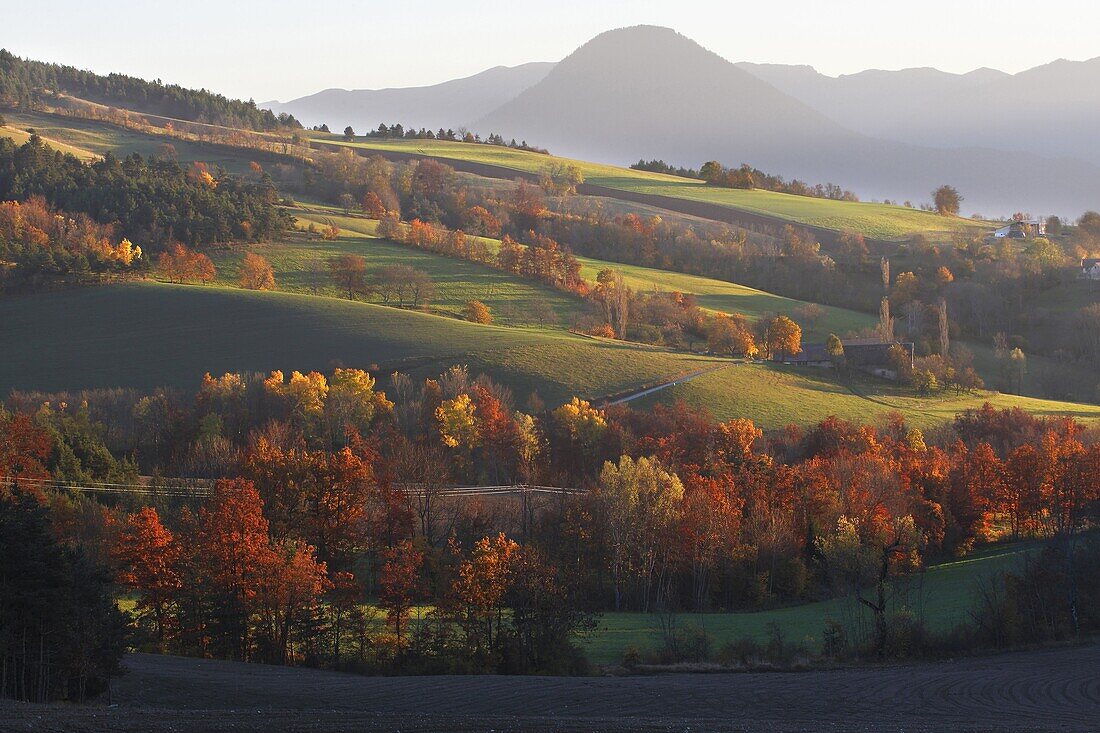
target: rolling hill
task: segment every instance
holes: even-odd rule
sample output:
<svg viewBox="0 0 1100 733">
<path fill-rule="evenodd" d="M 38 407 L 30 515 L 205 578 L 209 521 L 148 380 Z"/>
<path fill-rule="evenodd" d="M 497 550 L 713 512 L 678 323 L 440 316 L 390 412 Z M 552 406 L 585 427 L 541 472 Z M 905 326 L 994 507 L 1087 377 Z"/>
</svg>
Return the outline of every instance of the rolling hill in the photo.
<svg viewBox="0 0 1100 733">
<path fill-rule="evenodd" d="M 330 370 L 337 366 L 368 367 L 384 375 L 396 369 L 430 376 L 456 364 L 467 364 L 473 373 L 485 372 L 511 387 L 521 399 L 535 389 L 550 403 L 578 395 L 594 398 L 651 385 L 720 362 L 716 359 L 573 335 L 562 331 L 482 326 L 442 316 L 318 296 L 144 282 L 38 294 L 0 299 L 0 342 L 6 345 L 4 359 L 0 361 L 0 395 L 14 389 L 68 390 L 117 386 L 194 388 L 206 371 Z"/>
<path fill-rule="evenodd" d="M 536 177 L 554 161 L 576 165 L 583 172 L 586 182 L 579 191 L 593 195 L 620 197 L 639 203 L 718 220 L 727 220 L 722 211 L 742 213 L 729 220 L 745 219 L 750 224 L 780 228 L 788 222 L 812 228 L 818 236 L 834 236 L 841 231 L 853 231 L 875 240 L 901 240 L 917 232 L 931 240 L 948 240 L 955 234 L 987 232 L 994 228 L 990 223 L 972 219 L 941 216 L 918 209 L 882 203 L 839 201 L 758 190 L 741 190 L 706 186 L 702 181 L 557 156 L 549 156 L 505 147 L 434 140 L 390 140 L 365 137 L 346 142 L 335 135 L 310 133 L 316 145 L 355 147 L 365 154 L 376 154 L 404 159 L 431 157 L 481 175 L 511 177 L 513 172 Z M 693 204 L 702 204 L 707 210 L 699 212 Z"/>
<path fill-rule="evenodd" d="M 633 404 L 643 409 L 657 403 L 672 404 L 679 400 L 698 408 L 705 408 L 721 421 L 749 415 L 760 426 L 775 430 L 791 423 L 802 424 L 817 422 L 831 414 L 855 422 L 873 421 L 893 411 L 901 412 L 915 426 L 926 428 L 948 422 L 959 412 L 988 402 L 998 408 L 1018 407 L 1033 414 L 1046 416 L 1065 415 L 1091 424 L 1100 419 L 1100 406 L 1018 396 L 984 391 L 959 397 L 949 392 L 926 398 L 915 396 L 911 390 L 887 383 L 858 378 L 849 384 L 839 381 L 829 372 L 812 368 L 797 368 L 767 363 L 738 364 L 711 372 L 643 398 Z"/>
<path fill-rule="evenodd" d="M 817 421 L 832 414 L 863 421 L 896 409 L 924 427 L 951 419 L 954 413 L 988 399 L 998 406 L 1018 406 L 1043 414 L 1069 414 L 1088 421 L 1100 417 L 1100 407 L 988 394 L 955 399 L 919 400 L 899 394 L 854 393 L 817 371 L 796 371 L 580 336 L 554 329 L 481 326 L 443 316 L 318 296 L 144 282 L 40 293 L 0 300 L 0 343 L 7 345 L 0 367 L 0 394 L 13 389 L 54 391 L 115 387 L 194 389 L 205 372 L 291 370 L 330 370 L 340 365 L 366 368 L 383 376 L 397 369 L 418 376 L 432 376 L 455 364 L 467 364 L 473 373 L 487 373 L 511 388 L 520 400 L 536 390 L 550 406 L 576 395 L 592 399 L 633 391 L 719 366 L 727 367 L 657 393 L 635 405 L 680 399 L 711 410 L 717 418 L 748 417 L 768 428 Z"/>
<path fill-rule="evenodd" d="M 433 306 L 449 306 L 451 313 L 458 313 L 467 299 L 478 296 L 494 309 L 510 304 L 525 309 L 536 296 L 551 301 L 561 318 L 562 328 L 570 325 L 569 317 L 580 311 L 580 300 L 526 279 L 463 260 L 458 260 L 376 238 L 377 222 L 358 217 L 299 212 L 295 213 L 303 222 L 334 223 L 341 228 L 341 237 L 333 242 L 304 242 L 300 240 L 248 246 L 250 250 L 266 255 L 274 266 L 280 289 L 315 293 L 314 284 L 317 273 L 304 264 L 336 253 L 353 252 L 366 257 L 369 266 L 389 264 L 407 264 L 428 272 L 441 288 L 442 299 L 433 300 Z M 775 313 L 794 314 L 808 303 L 735 283 L 699 276 L 578 256 L 581 267 L 581 277 L 593 284 L 600 269 L 614 268 L 622 273 L 627 284 L 637 292 L 674 291 L 696 295 L 699 306 L 712 311 L 743 314 L 751 320 Z M 806 327 L 806 340 L 824 341 L 829 333 L 845 334 L 874 326 L 876 321 L 872 316 L 843 308 L 822 306 L 822 317 L 815 323 Z M 236 255 L 220 257 L 222 261 L 231 262 L 227 271 L 219 261 L 219 277 L 233 283 Z M 500 240 L 480 237 L 491 253 L 499 250 Z M 337 294 L 329 289 L 327 273 L 320 273 L 322 292 Z"/>
</svg>

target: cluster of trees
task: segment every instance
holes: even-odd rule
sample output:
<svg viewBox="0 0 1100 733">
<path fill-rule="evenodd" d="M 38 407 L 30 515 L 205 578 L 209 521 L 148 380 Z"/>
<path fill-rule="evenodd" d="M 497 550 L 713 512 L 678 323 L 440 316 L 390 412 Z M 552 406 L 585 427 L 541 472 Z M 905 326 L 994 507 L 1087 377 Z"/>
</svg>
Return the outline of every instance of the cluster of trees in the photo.
<svg viewBox="0 0 1100 733">
<path fill-rule="evenodd" d="M 339 194 L 343 204 L 380 220 L 379 235 L 448 256 L 470 260 L 538 281 L 590 301 L 594 312 L 576 323 L 577 329 L 595 334 L 692 349 L 699 343 L 715 341 L 714 351 L 750 355 L 767 350 L 756 347 L 732 350 L 720 334 L 725 323 L 698 308 L 692 296 L 679 293 L 639 293 L 626 286 L 612 269 L 601 274 L 596 283 L 586 283 L 580 276 L 580 263 L 560 241 L 578 242 L 583 253 L 607 259 L 678 269 L 671 260 L 677 249 L 698 245 L 726 258 L 735 252 L 715 238 L 706 243 L 691 227 L 669 224 L 657 217 L 645 218 L 632 214 L 610 219 L 596 211 L 585 217 L 549 210 L 547 192 L 566 197 L 584 178 L 572 165 L 546 169 L 540 187 L 520 179 L 505 196 L 476 198 L 476 193 L 460 186 L 450 166 L 431 160 L 396 166 L 379 158 L 362 158 L 349 154 L 330 161 L 329 180 L 344 180 L 354 192 Z M 816 248 L 801 233 L 791 228 L 784 236 L 784 249 L 819 273 L 824 267 Z M 354 286 L 340 288 L 352 297 L 370 292 L 365 263 L 352 268 Z M 501 238 L 496 254 L 479 237 Z M 716 226 L 701 236 L 721 237 L 729 232 Z M 812 280 L 824 288 L 824 276 Z M 744 235 L 735 240 L 747 246 Z"/>
<path fill-rule="evenodd" d="M 858 195 L 833 183 L 810 185 L 798 179 L 787 181 L 784 177 L 766 173 L 745 163 L 736 168 L 726 167 L 715 161 L 709 161 L 698 170 L 682 167 L 675 167 L 659 159 L 648 160 L 640 159 L 637 163 L 631 164 L 631 169 L 660 173 L 705 181 L 710 185 L 722 187 L 742 189 L 759 189 L 796 195 L 847 201 L 859 201 Z"/>
<path fill-rule="evenodd" d="M 788 194 L 844 201 L 859 201 L 858 195 L 833 183 L 810 185 L 798 179 L 787 181 L 781 176 L 768 174 L 747 164 L 743 164 L 737 168 L 728 168 L 715 161 L 709 161 L 700 168 L 697 176 L 711 185 L 729 188 L 750 189 L 756 188 Z"/>
<path fill-rule="evenodd" d="M 270 179 L 234 176 L 212 171 L 199 162 L 187 168 L 164 156 L 147 160 L 134 153 L 121 161 L 109 153 L 101 160 L 87 163 L 49 148 L 35 135 L 25 143 L 18 147 L 9 139 L 0 139 L 0 200 L 24 201 L 38 195 L 49 205 L 73 215 L 84 214 L 99 224 L 113 225 L 115 234 L 138 244 L 149 255 L 175 240 L 190 246 L 235 240 L 260 241 L 287 229 L 291 218 L 278 204 L 278 196 Z"/>
<path fill-rule="evenodd" d="M 6 50 L 0 49 L 0 106 L 33 106 L 46 93 L 62 92 L 91 101 L 179 119 L 256 130 L 298 129 L 302 126 L 293 116 L 285 113 L 276 116 L 270 110 L 258 108 L 254 102 L 230 99 L 206 90 L 195 90 L 115 73 L 106 76 L 68 66 L 35 61 L 15 56 Z"/>
<path fill-rule="evenodd" d="M 141 248 L 125 238 L 119 239 L 115 234 L 113 225 L 100 223 L 83 213 L 73 215 L 51 208 L 42 196 L 33 196 L 24 201 L 0 201 L 0 257 L 15 266 L 0 270 L 0 289 L 40 284 L 48 280 L 63 278 L 74 281 L 81 281 L 113 274 L 122 274 L 144 271 L 148 266 L 148 260 L 143 255 Z"/>
<path fill-rule="evenodd" d="M 505 147 L 543 154 L 549 154 L 548 150 L 532 146 L 525 141 L 518 142 L 513 138 L 509 141 L 505 141 L 501 135 L 493 133 L 483 139 L 480 135 L 461 128 L 458 132 L 449 128 L 445 130 L 441 127 L 437 132 L 422 127 L 418 130 L 413 127 L 404 127 L 400 122 L 389 126 L 381 122 L 377 128 L 366 133 L 367 137 L 383 139 L 432 139 L 457 142 L 484 144 Z M 346 138 L 354 137 L 354 132 L 350 126 L 343 131 Z"/>
<path fill-rule="evenodd" d="M 366 372 L 273 374 L 265 379 L 232 374 L 207 379 L 190 405 L 166 394 L 92 397 L 86 410 L 129 428 L 112 437 L 112 452 L 137 456 L 144 471 L 253 481 L 264 504 L 263 514 L 272 525 L 313 547 L 320 562 L 353 572 L 354 544 L 339 538 L 363 524 L 316 512 L 364 511 L 391 529 L 405 513 L 426 556 L 443 551 L 450 536 L 467 548 L 510 522 L 511 531 L 575 581 L 580 607 L 731 609 L 845 593 L 862 594 L 928 559 L 966 552 L 975 544 L 1001 537 L 1062 536 L 1088 526 L 1097 507 L 1098 436 L 1068 419 L 1034 418 L 1018 410 L 973 409 L 940 430 L 922 432 L 895 415 L 874 427 L 831 418 L 806 429 L 792 427 L 766 435 L 747 419 L 720 423 L 681 405 L 641 414 L 624 407 L 601 409 L 576 398 L 548 412 L 535 395 L 518 410 L 508 389 L 458 368 L 419 384 L 397 373 L 385 394 Z M 470 505 L 447 505 L 444 486 L 483 483 L 551 484 L 585 490 L 512 521 Z M 333 467 L 353 465 L 366 472 L 361 488 L 376 499 L 315 495 L 308 493 L 349 490 Z M 369 593 L 379 581 L 371 571 L 360 580 Z"/>
<path fill-rule="evenodd" d="M 369 270 L 365 259 L 361 256 L 348 254 L 331 259 L 328 263 L 329 272 L 334 284 L 348 299 L 356 300 L 360 297 L 369 298 L 377 295 L 384 305 L 419 308 L 429 305 L 436 295 L 435 283 L 427 273 L 407 265 L 388 265 Z"/>
<path fill-rule="evenodd" d="M 181 283 L 195 281 L 206 284 L 214 280 L 216 276 L 216 268 L 212 260 L 207 255 L 188 248 L 182 244 L 176 243 L 158 255 L 157 264 L 159 273 L 169 281 Z"/>
<path fill-rule="evenodd" d="M 1031 536 L 1057 538 L 1062 560 L 1044 557 L 1043 576 L 1021 576 L 1011 584 L 1022 613 L 1053 612 L 1046 627 L 1085 633 L 1098 619 L 1085 608 L 1095 589 L 1072 562 L 1075 538 L 1099 519 L 1100 436 L 1073 422 L 984 406 L 924 433 L 894 414 L 875 427 L 831 418 L 805 429 L 792 426 L 766 435 L 748 419 L 719 423 L 682 405 L 641 413 L 622 407 L 602 409 L 576 398 L 548 412 L 534 394 L 520 410 L 506 388 L 457 368 L 421 383 L 395 373 L 387 397 L 369 374 L 358 370 L 256 377 L 234 374 L 206 378 L 190 402 L 167 393 L 86 393 L 78 409 L 67 408 L 68 395 L 13 395 L 12 406 L 59 405 L 0 415 L 0 551 L 15 564 L 70 557 L 68 548 L 99 548 L 84 560 L 57 560 L 44 586 L 35 572 L 8 575 L 1 605 L 5 665 L 25 665 L 32 681 L 47 673 L 24 650 L 23 634 L 39 634 L 51 656 L 45 693 L 6 689 L 9 696 L 74 696 L 97 689 L 118 658 L 117 626 L 100 564 L 111 564 L 118 583 L 137 601 L 131 620 L 137 646 L 186 654 L 376 670 L 576 672 L 585 664 L 574 643 L 598 610 L 742 609 L 831 596 L 849 596 L 869 614 L 868 649 L 885 655 L 905 604 L 903 578 L 932 558 L 963 554 L 982 541 Z M 131 489 L 105 504 L 52 486 L 54 481 L 109 480 L 116 486 L 136 486 L 138 472 L 214 478 L 211 496 L 189 500 Z M 445 486 L 476 483 L 558 484 L 579 490 L 546 502 L 501 508 L 446 496 Z M 61 618 L 80 633 L 55 634 L 46 626 Z M 1042 605 L 1024 595 L 1040 587 Z M 111 455 L 132 455 L 130 466 Z"/>
<path fill-rule="evenodd" d="M 676 167 L 667 163 L 662 159 L 647 160 L 641 157 L 638 162 L 631 165 L 631 169 L 678 176 L 686 178 L 701 179 L 700 172 L 692 168 Z"/>
</svg>

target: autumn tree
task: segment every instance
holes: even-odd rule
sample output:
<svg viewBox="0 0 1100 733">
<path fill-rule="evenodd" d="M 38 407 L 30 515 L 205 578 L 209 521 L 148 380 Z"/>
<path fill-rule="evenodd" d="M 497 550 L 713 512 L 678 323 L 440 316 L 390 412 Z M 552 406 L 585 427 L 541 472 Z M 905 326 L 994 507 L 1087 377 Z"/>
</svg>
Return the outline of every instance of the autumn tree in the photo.
<svg viewBox="0 0 1100 733">
<path fill-rule="evenodd" d="M 693 472 L 685 476 L 682 509 L 678 530 L 678 540 L 683 550 L 682 554 L 691 576 L 692 597 L 695 610 L 705 610 L 709 607 L 711 578 L 724 561 L 732 561 L 739 550 L 740 524 L 744 502 L 732 473 L 725 473 L 717 477 L 705 477 Z"/>
<path fill-rule="evenodd" d="M 962 197 L 954 187 L 949 185 L 943 185 L 935 190 L 932 195 L 935 209 L 939 214 L 944 215 L 957 216 L 961 207 Z"/>
<path fill-rule="evenodd" d="M 479 539 L 468 555 L 459 561 L 444 607 L 459 629 L 462 636 L 466 652 L 475 659 L 492 660 L 504 625 L 505 596 L 512 581 L 515 563 L 520 553 L 520 546 L 500 532 L 496 537 Z M 452 545 L 452 552 L 458 554 L 458 545 Z"/>
<path fill-rule="evenodd" d="M 0 407 L 0 497 L 17 485 L 25 492 L 45 499 L 41 486 L 52 478 L 48 466 L 55 444 L 49 432 L 35 423 L 32 417 L 25 413 L 8 414 Z"/>
<path fill-rule="evenodd" d="M 204 284 L 211 282 L 216 277 L 216 269 L 212 261 L 207 255 L 190 249 L 180 243 L 176 243 L 158 256 L 158 268 L 163 277 L 171 281 L 182 283 L 188 281 L 197 280 Z"/>
<path fill-rule="evenodd" d="M 363 197 L 360 207 L 368 217 L 378 220 L 382 218 L 386 213 L 386 209 L 380 197 L 373 191 L 368 191 Z"/>
<path fill-rule="evenodd" d="M 839 367 L 844 365 L 845 358 L 845 354 L 843 342 L 835 333 L 830 333 L 826 340 L 825 347 L 826 353 L 835 366 Z"/>
<path fill-rule="evenodd" d="M 607 268 L 597 273 L 597 292 L 604 307 L 607 322 L 613 327 L 617 338 L 624 339 L 626 335 L 629 313 L 630 291 L 620 271 L 611 268 Z"/>
<path fill-rule="evenodd" d="M 244 257 L 242 262 L 238 281 L 241 288 L 253 290 L 271 290 L 275 288 L 275 279 L 273 270 L 269 262 L 262 256 L 248 251 Z"/>
<path fill-rule="evenodd" d="M 443 445 L 453 450 L 460 467 L 465 470 L 471 466 L 472 452 L 479 446 L 481 436 L 475 415 L 477 407 L 468 394 L 463 393 L 452 399 L 444 400 L 435 413 L 440 439 Z"/>
<path fill-rule="evenodd" d="M 331 259 L 328 264 L 330 275 L 335 285 L 344 293 L 348 299 L 355 300 L 360 296 L 367 296 L 371 291 L 368 285 L 366 260 L 362 257 L 357 255 L 345 254 Z"/>
<path fill-rule="evenodd" d="M 196 635 L 209 637 L 212 650 L 227 658 L 248 661 L 254 652 L 253 616 L 258 610 L 257 599 L 270 567 L 270 550 L 267 521 L 262 514 L 262 500 L 251 481 L 234 479 L 218 481 L 208 504 L 200 508 L 194 517 L 185 517 L 184 529 L 190 540 L 183 548 L 181 583 L 190 593 L 190 598 L 183 600 L 185 632 L 200 643 Z"/>
<path fill-rule="evenodd" d="M 375 389 L 376 381 L 370 374 L 360 369 L 344 368 L 336 368 L 328 382 L 328 389 L 323 408 L 323 417 L 328 430 L 330 440 L 334 445 L 342 441 L 346 445 L 350 430 L 364 434 L 377 416 L 389 413 L 393 408 L 393 403 L 387 399 L 385 393 Z"/>
<path fill-rule="evenodd" d="M 171 627 L 174 620 L 172 606 L 177 602 L 182 582 L 179 571 L 180 549 L 173 534 L 161 522 L 156 509 L 147 507 L 129 515 L 118 531 L 111 553 L 113 560 L 119 568 L 117 581 L 136 595 L 135 613 L 139 624 L 150 618 L 160 652 L 166 652 L 166 640 L 175 631 Z"/>
<path fill-rule="evenodd" d="M 464 310 L 465 319 L 470 322 L 486 325 L 492 324 L 493 318 L 489 307 L 479 300 L 471 300 L 466 303 Z"/>
<path fill-rule="evenodd" d="M 802 352 L 801 344 L 802 332 L 800 327 L 795 322 L 785 315 L 779 315 L 764 321 L 762 343 L 766 358 L 772 358 L 780 360 L 786 356 L 794 356 Z"/>
<path fill-rule="evenodd" d="M 553 162 L 545 169 L 540 177 L 540 185 L 550 194 L 560 196 L 574 194 L 578 185 L 584 182 L 583 172 L 575 164 L 563 162 Z"/>
<path fill-rule="evenodd" d="M 270 546 L 264 555 L 261 580 L 256 593 L 258 647 L 262 658 L 270 662 L 286 664 L 290 661 L 290 650 L 296 634 L 300 634 L 305 641 L 312 633 L 312 627 L 319 616 L 321 597 L 332 587 L 325 563 L 316 561 L 314 548 L 300 542 L 288 541 Z"/>
<path fill-rule="evenodd" d="M 381 556 L 382 564 L 379 574 L 378 588 L 379 604 L 386 611 L 387 621 L 395 637 L 398 648 L 402 649 L 408 644 L 405 635 L 411 610 L 422 594 L 421 567 L 424 560 L 423 554 L 408 540 L 404 540 L 383 552 Z"/>
<path fill-rule="evenodd" d="M 746 319 L 740 314 L 725 314 L 719 313 L 707 322 L 706 329 L 707 345 L 712 352 L 753 358 L 758 352 L 756 341 Z"/>
<path fill-rule="evenodd" d="M 621 608 L 623 592 L 630 581 L 637 579 L 641 610 L 650 610 L 655 588 L 661 596 L 663 582 L 668 578 L 672 532 L 680 513 L 684 489 L 679 478 L 662 467 L 659 461 L 643 457 L 636 460 L 623 455 L 617 464 L 606 462 L 600 474 L 600 480 L 593 497 L 607 525 L 609 552 L 608 562 L 614 585 L 614 600 L 616 611 Z"/>
</svg>

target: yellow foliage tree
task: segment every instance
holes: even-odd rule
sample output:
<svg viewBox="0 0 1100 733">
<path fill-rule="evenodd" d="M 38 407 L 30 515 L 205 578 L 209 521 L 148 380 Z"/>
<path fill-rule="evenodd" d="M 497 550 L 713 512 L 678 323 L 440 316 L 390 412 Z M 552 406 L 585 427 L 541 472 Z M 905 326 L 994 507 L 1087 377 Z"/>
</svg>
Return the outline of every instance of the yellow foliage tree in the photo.
<svg viewBox="0 0 1100 733">
<path fill-rule="evenodd" d="M 435 415 L 438 424 L 441 440 L 447 447 L 471 450 L 477 446 L 479 438 L 478 428 L 475 418 L 476 406 L 468 394 L 461 394 L 453 399 L 444 401 L 436 410 Z"/>
</svg>

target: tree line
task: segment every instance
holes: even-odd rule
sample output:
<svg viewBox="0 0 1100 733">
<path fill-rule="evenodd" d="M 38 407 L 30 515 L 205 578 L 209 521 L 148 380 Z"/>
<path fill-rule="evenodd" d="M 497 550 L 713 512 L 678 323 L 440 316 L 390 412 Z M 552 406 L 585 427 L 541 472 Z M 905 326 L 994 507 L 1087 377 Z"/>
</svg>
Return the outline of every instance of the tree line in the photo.
<svg viewBox="0 0 1100 733">
<path fill-rule="evenodd" d="M 872 426 L 831 418 L 803 428 L 792 426 L 767 434 L 746 419 L 721 422 L 681 405 L 644 412 L 595 406 L 577 397 L 549 411 L 535 394 L 519 407 L 509 389 L 457 367 L 422 383 L 394 373 L 385 392 L 366 371 L 207 376 L 192 400 L 167 393 L 88 393 L 76 409 L 64 406 L 75 396 L 14 395 L 3 424 L 2 468 L 9 485 L 51 504 L 71 503 L 61 540 L 100 548 L 96 561 L 114 566 L 118 581 L 139 599 L 133 625 L 146 648 L 224 657 L 389 670 L 575 670 L 581 661 L 571 642 L 598 610 L 737 610 L 832 597 L 849 597 L 867 609 L 869 627 L 845 629 L 869 654 L 890 655 L 899 629 L 913 631 L 904 579 L 935 559 L 965 554 L 983 542 L 1030 537 L 1050 538 L 1063 601 L 1056 607 L 1058 635 L 1073 635 L 1100 622 L 1087 608 L 1089 588 L 1071 565 L 1097 515 L 1098 435 L 1067 418 L 1036 418 L 1018 410 L 970 409 L 942 428 L 922 432 L 895 414 Z M 214 495 L 198 504 L 139 491 L 109 500 L 107 511 L 89 511 L 97 502 L 38 481 L 75 475 L 123 485 L 136 472 L 210 477 Z M 446 498 L 447 485 L 547 484 L 576 488 L 580 493 L 507 509 Z M 387 620 L 370 620 L 368 599 L 379 605 Z"/>
<path fill-rule="evenodd" d="M 380 123 L 378 127 L 366 133 L 366 137 L 380 139 L 427 139 L 490 145 L 549 155 L 549 150 L 529 145 L 526 140 L 518 142 L 513 138 L 507 142 L 500 134 L 492 133 L 484 138 L 479 134 L 460 128 L 457 132 L 450 128 L 440 128 L 436 131 L 424 128 L 406 127 L 399 123 L 392 124 Z M 344 129 L 344 139 L 353 139 L 356 135 L 350 125 Z M 324 131 L 328 132 L 326 124 Z"/>
<path fill-rule="evenodd" d="M 0 247 L 14 257 L 18 278 L 32 281 L 56 275 L 73 275 L 143 267 L 151 256 L 178 243 L 194 246 L 231 241 L 262 241 L 287 229 L 292 218 L 278 205 L 278 196 L 269 178 L 233 176 L 196 162 L 187 168 L 168 157 L 145 159 L 134 153 L 121 161 L 109 153 L 101 160 L 85 163 L 47 147 L 36 135 L 19 147 L 8 139 L 0 139 L 0 196 L 3 224 L 0 228 Z"/>
<path fill-rule="evenodd" d="M 706 181 L 708 185 L 728 188 L 745 189 L 758 189 L 795 195 L 836 200 L 859 202 L 858 196 L 853 192 L 833 183 L 817 184 L 812 185 L 797 179 L 787 180 L 782 176 L 775 174 L 768 174 L 761 170 L 745 163 L 736 168 L 724 166 L 716 161 L 708 161 L 698 169 L 673 166 L 660 159 L 647 160 L 643 158 L 629 167 L 635 170 L 653 172 Z"/>
<path fill-rule="evenodd" d="M 0 48 L 0 106 L 17 107 L 32 107 L 47 93 L 62 92 L 97 103 L 123 107 L 147 113 L 199 122 L 256 130 L 300 129 L 301 125 L 293 116 L 285 113 L 276 116 L 271 110 L 258 108 L 254 101 L 235 100 L 203 89 L 196 90 L 116 73 L 102 75 L 68 66 L 20 58 Z"/>
</svg>

